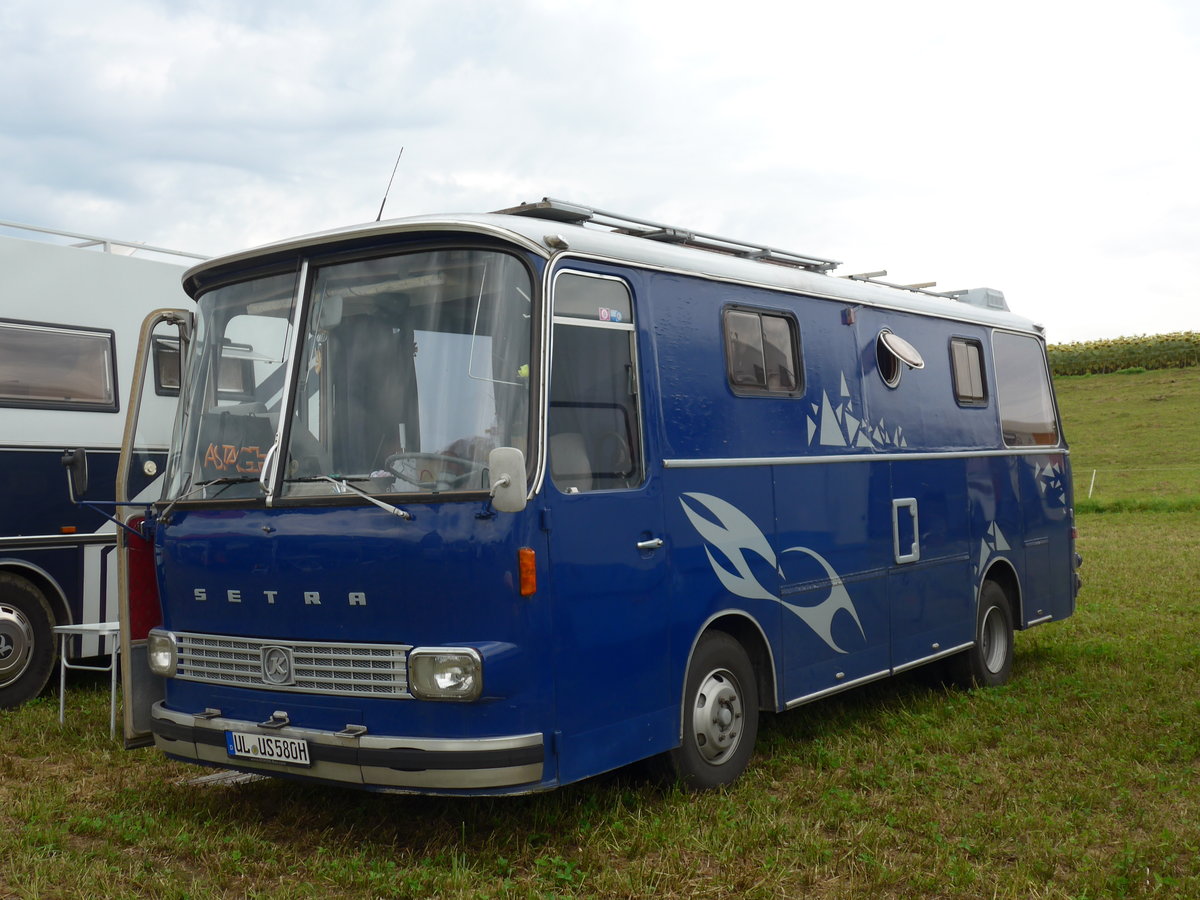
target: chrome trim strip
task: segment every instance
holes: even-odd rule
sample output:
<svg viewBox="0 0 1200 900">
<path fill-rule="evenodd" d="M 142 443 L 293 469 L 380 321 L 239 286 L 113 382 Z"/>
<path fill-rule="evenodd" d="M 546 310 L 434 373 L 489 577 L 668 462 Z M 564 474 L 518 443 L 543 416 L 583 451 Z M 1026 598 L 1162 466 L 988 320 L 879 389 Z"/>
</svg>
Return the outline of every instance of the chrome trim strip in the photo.
<svg viewBox="0 0 1200 900">
<path fill-rule="evenodd" d="M 1069 455 L 1070 451 L 1064 447 L 1040 447 L 997 450 L 973 450 L 896 453 L 875 453 L 778 457 L 663 459 L 663 468 L 695 468 L 830 464 L 937 460 L 983 457 Z"/>
<path fill-rule="evenodd" d="M 460 790 L 532 786 L 542 779 L 545 768 L 545 741 L 542 733 L 471 739 L 438 739 L 328 731 L 288 726 L 266 731 L 257 722 L 171 710 L 161 701 L 153 706 L 155 744 L 162 752 L 179 759 L 262 773 L 300 774 L 314 779 L 387 789 Z M 313 764 L 303 767 L 228 756 L 225 731 L 275 735 L 305 740 L 310 746 Z M 420 765 L 427 755 L 429 767 Z"/>
<path fill-rule="evenodd" d="M 939 659 L 947 657 L 968 649 L 974 646 L 975 641 L 970 641 L 925 657 L 902 664 L 893 668 L 892 673 L 897 674 L 901 673 Z"/>
<path fill-rule="evenodd" d="M 870 675 L 864 676 L 849 682 L 821 690 L 795 699 L 786 703 L 784 709 L 789 710 L 797 706 L 811 702 L 871 682 L 889 677 L 892 673 L 891 668 Z"/>
<path fill-rule="evenodd" d="M 52 453 L 59 456 L 63 454 L 64 446 L 58 445 L 50 447 L 46 446 L 44 441 L 24 443 L 12 439 L 0 446 L 0 452 L 43 453 Z M 105 454 L 118 455 L 122 448 L 118 445 L 88 445 L 84 448 L 89 455 L 94 454 Z M 167 453 L 167 446 L 149 447 L 143 449 L 153 453 Z"/>
<path fill-rule="evenodd" d="M 0 549 L 17 548 L 22 548 L 78 546 L 96 544 L 114 544 L 116 540 L 115 532 L 103 533 L 88 533 L 44 535 L 21 535 L 0 537 Z"/>
</svg>

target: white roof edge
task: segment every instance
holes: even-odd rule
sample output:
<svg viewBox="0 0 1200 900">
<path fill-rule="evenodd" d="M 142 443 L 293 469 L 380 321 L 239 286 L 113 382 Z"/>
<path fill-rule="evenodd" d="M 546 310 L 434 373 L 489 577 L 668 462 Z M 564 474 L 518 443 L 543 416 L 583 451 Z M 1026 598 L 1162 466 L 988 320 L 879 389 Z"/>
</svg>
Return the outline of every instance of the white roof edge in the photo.
<svg viewBox="0 0 1200 900">
<path fill-rule="evenodd" d="M 339 228 L 300 236 L 217 257 L 192 266 L 184 275 L 185 286 L 193 275 L 279 253 L 299 252 L 311 247 L 336 242 L 425 231 L 462 231 L 495 236 L 515 243 L 547 259 L 556 255 L 596 257 L 715 279 L 784 290 L 852 304 L 880 307 L 1040 334 L 1033 321 L 1012 312 L 988 309 L 901 288 L 769 263 L 562 222 L 525 216 L 490 213 L 458 213 L 408 217 Z M 564 251 L 546 244 L 546 236 L 561 236 L 568 246 Z"/>
</svg>

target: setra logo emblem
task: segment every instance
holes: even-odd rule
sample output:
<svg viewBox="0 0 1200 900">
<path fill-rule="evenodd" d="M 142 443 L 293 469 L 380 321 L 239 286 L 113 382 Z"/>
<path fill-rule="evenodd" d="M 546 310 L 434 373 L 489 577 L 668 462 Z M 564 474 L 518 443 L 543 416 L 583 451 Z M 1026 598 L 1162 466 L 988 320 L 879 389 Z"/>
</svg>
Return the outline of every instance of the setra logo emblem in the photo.
<svg viewBox="0 0 1200 900">
<path fill-rule="evenodd" d="M 261 650 L 261 662 L 262 678 L 265 683 L 273 685 L 291 685 L 295 683 L 292 649 L 286 647 L 278 646 L 267 646 Z"/>
</svg>

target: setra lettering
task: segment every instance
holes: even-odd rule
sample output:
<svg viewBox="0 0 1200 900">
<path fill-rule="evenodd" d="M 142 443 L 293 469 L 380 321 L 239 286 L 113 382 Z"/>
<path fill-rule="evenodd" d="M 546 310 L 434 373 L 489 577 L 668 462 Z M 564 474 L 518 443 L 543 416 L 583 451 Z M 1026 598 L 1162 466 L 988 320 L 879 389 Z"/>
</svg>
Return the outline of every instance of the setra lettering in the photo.
<svg viewBox="0 0 1200 900">
<path fill-rule="evenodd" d="M 224 595 L 226 602 L 233 604 L 254 603 L 257 594 L 266 605 L 275 606 L 288 601 L 288 594 L 275 589 L 246 593 L 242 588 L 225 588 L 217 592 Z M 300 600 L 304 606 L 323 606 L 329 599 L 329 594 L 322 595 L 321 591 L 304 591 L 290 595 Z M 347 607 L 365 607 L 369 604 L 366 592 L 357 591 L 350 591 L 345 594 Z M 195 602 L 205 602 L 209 600 L 208 588 L 196 587 L 191 591 Z"/>
</svg>

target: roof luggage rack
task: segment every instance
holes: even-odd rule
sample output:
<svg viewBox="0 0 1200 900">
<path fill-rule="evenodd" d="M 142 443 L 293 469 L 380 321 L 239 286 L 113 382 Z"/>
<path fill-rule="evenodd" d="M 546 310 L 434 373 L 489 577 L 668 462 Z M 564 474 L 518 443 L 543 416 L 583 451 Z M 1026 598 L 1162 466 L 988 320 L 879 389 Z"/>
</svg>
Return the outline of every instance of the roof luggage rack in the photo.
<svg viewBox="0 0 1200 900">
<path fill-rule="evenodd" d="M 886 270 L 879 271 L 862 273 L 840 276 L 850 280 L 866 282 L 892 288 L 943 298 L 953 298 L 954 292 L 942 292 L 929 290 L 937 285 L 937 281 L 908 284 L 902 284 L 881 280 L 888 274 Z"/>
<path fill-rule="evenodd" d="M 799 268 L 824 273 L 835 269 L 840 263 L 836 261 L 783 250 L 762 244 L 750 243 L 675 227 L 550 198 L 544 198 L 540 201 L 527 203 L 495 212 L 500 214 L 525 216 L 576 225 L 592 225 L 618 233 L 784 266 Z"/>
<path fill-rule="evenodd" d="M 852 280 L 866 282 L 952 300 L 981 308 L 1005 311 L 1009 311 L 1003 292 L 995 289 L 985 287 L 944 291 L 934 291 L 929 289 L 937 286 L 935 282 L 911 284 L 899 284 L 881 280 L 888 274 L 886 270 L 839 276 Z"/>
<path fill-rule="evenodd" d="M 82 249 L 91 249 L 99 252 L 127 256 L 133 256 L 138 253 L 184 257 L 190 259 L 205 260 L 209 257 L 198 254 L 138 243 L 7 221 L 0 221 L 0 229 L 46 235 L 57 240 L 45 242 Z M 58 243 L 59 238 L 68 239 L 74 243 Z M 28 235 L 22 234 L 16 236 L 28 239 Z"/>
</svg>

